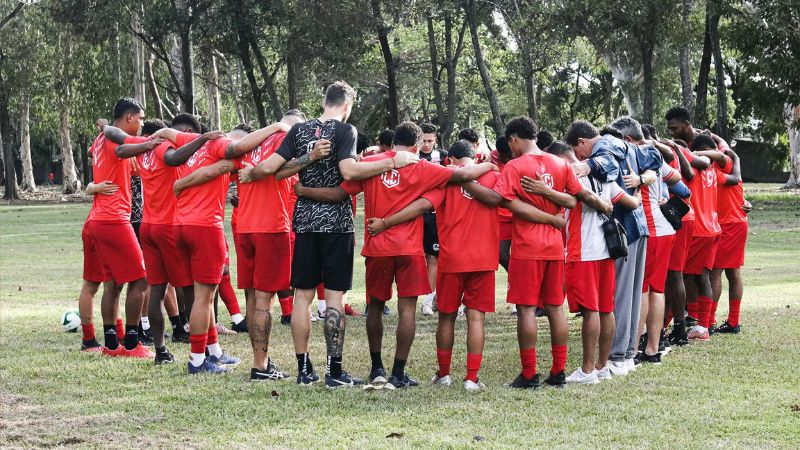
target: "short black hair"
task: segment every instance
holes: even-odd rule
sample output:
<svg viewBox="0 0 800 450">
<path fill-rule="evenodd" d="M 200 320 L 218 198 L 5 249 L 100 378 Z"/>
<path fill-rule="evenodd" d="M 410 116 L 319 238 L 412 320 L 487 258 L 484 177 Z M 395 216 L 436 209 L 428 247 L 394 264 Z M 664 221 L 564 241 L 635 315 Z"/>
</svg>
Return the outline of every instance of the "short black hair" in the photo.
<svg viewBox="0 0 800 450">
<path fill-rule="evenodd" d="M 115 105 L 113 111 L 114 116 L 114 120 L 120 119 L 127 114 L 132 113 L 138 113 L 144 110 L 140 102 L 133 98 L 125 97 L 118 100 Z"/>
<path fill-rule="evenodd" d="M 500 135 L 495 142 L 495 146 L 499 156 L 500 156 L 504 159 L 511 159 L 513 155 L 511 150 L 505 137 Z"/>
<path fill-rule="evenodd" d="M 472 143 L 464 139 L 460 139 L 451 145 L 448 151 L 448 156 L 455 159 L 468 158 L 474 158 L 474 151 L 472 145 Z"/>
<path fill-rule="evenodd" d="M 717 147 L 716 143 L 711 136 L 704 134 L 697 134 L 694 138 L 691 144 L 691 151 L 701 151 L 707 149 L 716 149 Z"/>
<path fill-rule="evenodd" d="M 645 128 L 651 139 L 658 139 L 658 135 L 656 130 L 655 127 L 651 124 L 643 124 L 642 126 L 644 132 Z"/>
<path fill-rule="evenodd" d="M 546 152 L 558 156 L 568 153 L 573 153 L 573 148 L 562 141 L 554 141 L 548 146 Z"/>
<path fill-rule="evenodd" d="M 529 140 L 535 140 L 538 132 L 538 128 L 535 123 L 531 118 L 525 116 L 522 116 L 511 119 L 506 125 L 504 135 L 508 141 L 511 136 L 515 135 L 519 138 Z"/>
<path fill-rule="evenodd" d="M 385 129 L 380 132 L 378 137 L 378 141 L 381 146 L 388 147 L 392 147 L 394 144 L 394 131 L 390 129 Z"/>
<path fill-rule="evenodd" d="M 651 139 L 650 131 L 645 126 L 641 126 L 642 134 L 643 134 L 643 138 L 647 140 Z"/>
<path fill-rule="evenodd" d="M 239 130 L 243 131 L 248 134 L 253 132 L 257 130 L 252 126 L 246 123 L 239 123 L 232 129 L 235 130 Z"/>
<path fill-rule="evenodd" d="M 370 146 L 370 142 L 368 137 L 364 134 L 359 131 L 357 135 L 356 150 L 356 154 L 360 154 Z"/>
<path fill-rule="evenodd" d="M 200 125 L 200 134 L 203 134 L 209 132 L 210 130 L 209 126 L 206 124 L 201 122 Z"/>
<path fill-rule="evenodd" d="M 553 142 L 554 138 L 550 132 L 546 130 L 540 130 L 537 134 L 536 138 L 537 146 L 541 149 L 545 149 L 549 147 Z"/>
<path fill-rule="evenodd" d="M 569 146 L 577 146 L 579 138 L 587 139 L 591 139 L 598 136 L 600 134 L 596 127 L 588 121 L 583 120 L 573 121 L 565 135 L 564 140 Z"/>
<path fill-rule="evenodd" d="M 328 86 L 326 89 L 324 101 L 325 105 L 334 107 L 342 105 L 346 103 L 352 103 L 356 97 L 356 91 L 350 85 L 343 81 L 336 81 Z"/>
<path fill-rule="evenodd" d="M 290 109 L 284 113 L 283 117 L 290 116 L 295 116 L 299 118 L 303 121 L 307 121 L 307 118 L 304 113 L 303 113 L 298 109 Z"/>
<path fill-rule="evenodd" d="M 144 121 L 142 129 L 142 135 L 147 136 L 151 135 L 160 129 L 168 127 L 161 119 L 155 119 L 151 119 Z"/>
<path fill-rule="evenodd" d="M 676 106 L 669 109 L 664 117 L 668 121 L 675 119 L 687 122 L 691 122 L 691 113 L 685 108 L 681 106 Z"/>
<path fill-rule="evenodd" d="M 629 137 L 634 140 L 639 141 L 643 140 L 644 136 L 641 125 L 637 120 L 630 116 L 621 116 L 612 123 L 612 126 L 619 130 L 623 135 Z"/>
<path fill-rule="evenodd" d="M 412 122 L 407 121 L 399 124 L 394 131 L 394 141 L 395 145 L 410 147 L 417 145 L 423 133 L 421 127 Z"/>
<path fill-rule="evenodd" d="M 434 124 L 425 122 L 419 125 L 423 134 L 427 134 L 432 133 L 434 134 L 437 133 L 437 128 Z"/>
<path fill-rule="evenodd" d="M 598 132 L 600 136 L 610 135 L 620 140 L 624 139 L 624 134 L 618 129 L 611 125 L 607 125 L 602 128 Z"/>
<path fill-rule="evenodd" d="M 471 143 L 476 144 L 480 142 L 480 137 L 476 130 L 469 128 L 464 128 L 459 131 L 457 138 L 460 140 L 465 140 Z"/>
<path fill-rule="evenodd" d="M 200 132 L 202 128 L 198 119 L 193 115 L 186 113 L 180 113 L 175 116 L 172 121 L 171 124 L 173 127 L 180 124 L 187 125 L 190 129 L 196 133 Z"/>
</svg>

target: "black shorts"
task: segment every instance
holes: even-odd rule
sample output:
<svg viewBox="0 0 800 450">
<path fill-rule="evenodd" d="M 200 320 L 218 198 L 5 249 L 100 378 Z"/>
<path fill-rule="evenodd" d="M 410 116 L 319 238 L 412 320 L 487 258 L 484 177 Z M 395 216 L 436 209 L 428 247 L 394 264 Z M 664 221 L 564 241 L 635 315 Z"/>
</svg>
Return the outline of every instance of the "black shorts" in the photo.
<svg viewBox="0 0 800 450">
<path fill-rule="evenodd" d="M 424 225 L 423 234 L 423 250 L 426 255 L 439 256 L 439 244 L 436 220 L 436 213 L 423 213 L 423 220 Z"/>
<path fill-rule="evenodd" d="M 354 233 L 297 233 L 295 239 L 291 275 L 291 286 L 298 289 L 314 289 L 322 282 L 326 289 L 337 291 L 347 291 L 352 288 L 354 253 L 355 246 Z"/>
<path fill-rule="evenodd" d="M 141 222 L 131 222 L 137 241 L 140 247 L 141 247 L 141 241 L 140 232 Z"/>
</svg>

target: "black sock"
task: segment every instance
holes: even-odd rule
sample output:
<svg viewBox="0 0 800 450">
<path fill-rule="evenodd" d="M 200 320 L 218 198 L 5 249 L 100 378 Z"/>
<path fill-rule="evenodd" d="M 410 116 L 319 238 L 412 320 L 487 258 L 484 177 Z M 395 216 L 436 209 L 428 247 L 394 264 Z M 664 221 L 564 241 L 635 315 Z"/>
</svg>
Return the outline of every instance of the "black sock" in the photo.
<svg viewBox="0 0 800 450">
<path fill-rule="evenodd" d="M 165 345 L 159 348 L 160 347 L 157 347 L 155 349 L 156 353 L 163 354 L 168 353 L 167 348 Z"/>
<path fill-rule="evenodd" d="M 378 369 L 382 369 L 384 368 L 382 362 L 381 352 L 370 352 L 371 362 L 372 366 L 372 370 Z"/>
<path fill-rule="evenodd" d="M 181 324 L 181 319 L 179 315 L 175 315 L 177 316 L 173 316 L 169 317 L 171 324 L 173 335 L 179 335 L 185 333 L 185 332 Z"/>
<path fill-rule="evenodd" d="M 141 321 L 140 321 L 137 328 L 137 332 L 138 338 L 143 338 L 145 334 L 145 332 L 142 326 L 142 325 Z"/>
<path fill-rule="evenodd" d="M 683 321 L 675 321 L 673 325 L 673 333 L 684 334 L 685 334 L 685 322 Z"/>
<path fill-rule="evenodd" d="M 186 311 L 182 311 L 179 313 L 180 325 L 183 330 L 188 322 L 187 315 Z"/>
<path fill-rule="evenodd" d="M 116 325 L 104 325 L 103 327 L 104 331 L 104 335 L 105 345 L 109 350 L 116 350 L 119 345 L 117 336 L 116 331 Z"/>
<path fill-rule="evenodd" d="M 313 373 L 313 367 L 308 353 L 297 353 L 296 356 L 298 364 L 298 374 L 309 374 Z"/>
<path fill-rule="evenodd" d="M 402 360 L 395 358 L 394 360 L 394 364 L 392 370 L 392 375 L 399 378 L 403 377 L 404 373 L 405 373 L 404 369 L 405 369 L 406 360 Z"/>
<path fill-rule="evenodd" d="M 139 336 L 137 326 L 125 325 L 126 333 L 124 339 L 124 345 L 127 350 L 131 350 L 135 349 L 138 344 L 139 340 Z"/>
<path fill-rule="evenodd" d="M 337 378 L 341 377 L 342 373 L 342 356 L 328 356 L 328 371 L 332 378 Z"/>
</svg>

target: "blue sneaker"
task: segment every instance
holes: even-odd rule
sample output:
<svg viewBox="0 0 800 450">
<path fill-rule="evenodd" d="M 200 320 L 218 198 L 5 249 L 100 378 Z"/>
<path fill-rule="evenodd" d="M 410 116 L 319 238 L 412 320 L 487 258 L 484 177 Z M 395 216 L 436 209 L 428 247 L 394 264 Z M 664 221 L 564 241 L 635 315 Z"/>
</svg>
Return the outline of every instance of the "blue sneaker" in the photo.
<svg viewBox="0 0 800 450">
<path fill-rule="evenodd" d="M 207 358 L 206 358 L 200 366 L 196 367 L 191 364 L 191 362 L 187 362 L 188 370 L 189 374 L 207 373 L 216 374 L 223 374 L 228 372 L 228 369 L 219 366 L 215 364 Z"/>
<path fill-rule="evenodd" d="M 236 357 L 228 355 L 224 352 L 218 357 L 211 355 L 206 358 L 216 365 L 228 368 L 234 367 L 240 364 L 241 360 Z"/>
<path fill-rule="evenodd" d="M 297 377 L 297 384 L 303 386 L 311 386 L 315 383 L 319 382 L 320 378 L 314 370 L 310 374 L 300 373 Z"/>
</svg>

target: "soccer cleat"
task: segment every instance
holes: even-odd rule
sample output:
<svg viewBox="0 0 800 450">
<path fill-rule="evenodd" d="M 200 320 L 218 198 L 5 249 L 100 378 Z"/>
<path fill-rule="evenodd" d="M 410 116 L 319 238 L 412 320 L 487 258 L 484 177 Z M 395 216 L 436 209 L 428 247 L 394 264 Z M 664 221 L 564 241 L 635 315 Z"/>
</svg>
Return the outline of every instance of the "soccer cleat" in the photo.
<svg viewBox="0 0 800 450">
<path fill-rule="evenodd" d="M 512 309 L 510 314 L 513 316 L 516 316 L 518 314 L 517 311 L 517 307 L 516 305 L 512 305 Z"/>
<path fill-rule="evenodd" d="M 591 373 L 587 374 L 582 371 L 582 368 L 579 367 L 569 376 L 565 378 L 566 383 L 571 384 L 596 384 L 600 382 L 598 375 L 598 371 L 594 369 Z M 604 370 L 608 370 L 605 367 Z"/>
<path fill-rule="evenodd" d="M 359 385 L 364 385 L 364 381 L 363 379 L 352 376 L 347 372 L 343 370 L 341 376 L 337 378 L 332 377 L 328 372 L 325 376 L 325 384 L 326 388 L 331 389 L 336 389 L 344 387 L 351 387 Z"/>
<path fill-rule="evenodd" d="M 288 374 L 284 373 L 278 366 L 273 363 L 271 359 L 268 362 L 266 370 L 251 368 L 250 381 L 281 380 L 288 378 Z"/>
<path fill-rule="evenodd" d="M 143 330 L 140 326 L 139 330 L 138 337 L 139 342 L 143 345 L 147 346 L 151 346 L 155 343 L 154 342 L 152 335 L 149 330 Z"/>
<path fill-rule="evenodd" d="M 618 376 L 623 376 L 628 375 L 630 371 L 628 365 L 626 361 L 608 361 L 606 367 L 613 375 Z"/>
<path fill-rule="evenodd" d="M 463 316 L 465 313 L 465 309 L 467 308 L 463 305 L 460 305 L 458 309 L 457 315 L 459 316 Z"/>
<path fill-rule="evenodd" d="M 345 304 L 344 309 L 345 315 L 350 316 L 359 316 L 360 314 L 352 308 L 349 304 Z"/>
<path fill-rule="evenodd" d="M 710 336 L 716 333 L 717 323 L 716 325 L 716 322 L 712 324 L 707 328 L 709 335 Z"/>
<path fill-rule="evenodd" d="M 545 308 L 537 307 L 535 315 L 537 317 L 544 317 L 546 314 Z"/>
<path fill-rule="evenodd" d="M 318 310 L 317 316 L 319 320 L 324 320 L 325 318 L 325 311 L 320 311 Z"/>
<path fill-rule="evenodd" d="M 102 350 L 102 354 L 105 356 L 114 357 L 119 357 L 124 349 L 123 345 L 118 345 L 117 349 L 112 350 L 107 347 L 104 346 Z"/>
<path fill-rule="evenodd" d="M 368 316 L 368 312 L 369 306 L 368 304 L 364 306 L 366 307 L 361 315 L 362 317 L 366 317 Z"/>
<path fill-rule="evenodd" d="M 229 329 L 220 323 L 216 324 L 217 333 L 220 335 L 233 335 L 237 334 L 237 332 Z"/>
<path fill-rule="evenodd" d="M 104 347 L 95 339 L 83 341 L 82 342 L 80 351 L 90 353 L 99 353 L 103 352 Z"/>
<path fill-rule="evenodd" d="M 687 336 L 688 340 L 695 342 L 706 342 L 710 341 L 710 336 L 707 329 L 703 327 L 699 326 L 694 326 L 690 331 Z"/>
<path fill-rule="evenodd" d="M 465 380 L 464 383 L 464 388 L 466 391 L 475 392 L 484 390 L 486 386 L 478 380 L 474 382 L 470 380 Z"/>
<path fill-rule="evenodd" d="M 385 387 L 386 388 L 391 390 L 394 389 L 400 389 L 408 387 L 414 387 L 418 386 L 418 382 L 414 379 L 409 376 L 408 374 L 404 373 L 401 378 L 394 375 L 390 376 Z"/>
<path fill-rule="evenodd" d="M 120 346 L 122 349 L 118 356 L 123 357 L 137 358 L 144 359 L 148 359 L 155 358 L 155 353 L 150 350 L 146 347 L 141 344 L 142 343 L 137 343 L 137 345 L 134 349 L 130 350 L 125 349 L 124 346 Z"/>
<path fill-rule="evenodd" d="M 597 370 L 596 371 L 598 380 L 600 381 L 604 381 L 612 379 L 612 374 L 608 367 L 609 366 L 606 366 L 601 369 Z"/>
<path fill-rule="evenodd" d="M 282 315 L 280 319 L 280 323 L 283 325 L 290 325 L 291 321 L 291 315 Z"/>
<path fill-rule="evenodd" d="M 728 321 L 724 321 L 722 325 L 718 326 L 715 331 L 716 333 L 725 334 L 736 334 L 740 333 L 741 329 L 741 325 L 731 326 Z"/>
<path fill-rule="evenodd" d="M 648 355 L 644 352 L 637 356 L 641 364 L 646 364 L 661 365 L 661 353 L 657 353 L 653 355 Z"/>
<path fill-rule="evenodd" d="M 318 314 L 311 313 L 310 317 L 310 321 L 313 322 L 321 321 L 323 319 L 319 318 Z"/>
<path fill-rule="evenodd" d="M 646 348 L 648 339 L 648 334 L 644 333 L 640 336 L 638 350 L 640 352 L 644 352 Z"/>
<path fill-rule="evenodd" d="M 391 309 L 387 306 L 385 304 L 384 308 L 383 313 L 384 316 L 388 316 L 391 315 Z"/>
<path fill-rule="evenodd" d="M 439 375 L 438 370 L 434 376 L 433 376 L 431 380 L 432 384 L 446 386 L 450 386 L 452 383 L 452 378 L 450 374 L 442 376 Z"/>
<path fill-rule="evenodd" d="M 421 312 L 422 314 L 427 316 L 432 315 L 434 314 L 433 307 L 433 298 L 431 294 L 429 294 L 424 297 L 423 303 L 421 307 Z"/>
<path fill-rule="evenodd" d="M 387 376 L 386 372 L 384 368 L 375 368 L 371 370 L 368 378 L 370 383 L 370 384 L 377 385 L 383 385 L 387 383 Z"/>
<path fill-rule="evenodd" d="M 674 331 L 667 336 L 667 340 L 671 347 L 679 347 L 688 345 L 688 338 L 685 330 L 681 332 Z"/>
<path fill-rule="evenodd" d="M 175 357 L 168 351 L 162 352 L 155 352 L 154 365 L 161 365 L 170 364 L 175 362 Z"/>
<path fill-rule="evenodd" d="M 230 368 L 237 366 L 242 361 L 238 358 L 233 356 L 228 355 L 223 351 L 219 357 L 212 355 L 207 357 L 211 362 L 219 366 Z"/>
<path fill-rule="evenodd" d="M 207 357 L 200 366 L 195 367 L 189 361 L 187 364 L 189 374 L 198 374 L 202 373 L 219 374 L 223 374 L 228 372 L 229 370 L 223 367 L 217 365 L 210 361 Z"/>
<path fill-rule="evenodd" d="M 245 319 L 241 321 L 237 324 L 238 323 L 232 323 L 232 325 L 231 329 L 234 331 L 238 333 L 246 333 L 248 332 L 247 325 L 246 316 Z"/>
<path fill-rule="evenodd" d="M 190 336 L 188 333 L 184 332 L 174 333 L 171 339 L 172 343 L 190 343 Z"/>
<path fill-rule="evenodd" d="M 296 384 L 303 386 L 311 386 L 315 383 L 320 382 L 320 377 L 316 373 L 312 371 L 311 373 L 302 373 L 297 376 Z"/>
<path fill-rule="evenodd" d="M 520 373 L 514 380 L 507 385 L 508 387 L 516 389 L 538 389 L 540 386 L 540 375 L 536 374 L 530 379 L 526 378 Z"/>
<path fill-rule="evenodd" d="M 662 357 L 668 355 L 672 350 L 670 345 L 665 334 L 665 330 L 662 330 L 660 336 L 659 344 L 658 349 L 659 353 L 661 353 Z"/>
<path fill-rule="evenodd" d="M 545 379 L 544 383 L 550 386 L 557 388 L 563 388 L 566 383 L 565 371 L 561 371 L 556 374 L 551 374 Z"/>
<path fill-rule="evenodd" d="M 685 325 L 687 328 L 691 328 L 697 325 L 698 323 L 698 319 L 688 315 L 686 315 L 685 318 Z"/>
</svg>

